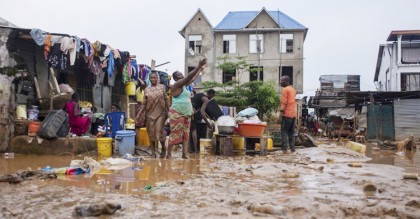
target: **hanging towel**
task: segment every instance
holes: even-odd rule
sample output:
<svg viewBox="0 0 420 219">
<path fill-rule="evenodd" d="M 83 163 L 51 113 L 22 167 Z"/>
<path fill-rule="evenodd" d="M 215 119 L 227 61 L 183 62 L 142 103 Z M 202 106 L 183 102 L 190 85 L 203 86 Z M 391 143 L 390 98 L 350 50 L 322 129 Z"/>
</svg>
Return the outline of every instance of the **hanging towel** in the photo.
<svg viewBox="0 0 420 219">
<path fill-rule="evenodd" d="M 135 59 L 131 59 L 132 73 L 132 74 L 131 78 L 135 80 L 136 81 L 138 81 L 139 77 L 139 71 L 137 61 Z"/>
<path fill-rule="evenodd" d="M 45 43 L 45 38 L 47 37 L 47 33 L 44 31 L 40 29 L 35 28 L 30 31 L 30 34 L 35 42 L 40 46 L 43 46 Z"/>
<path fill-rule="evenodd" d="M 107 69 L 108 75 L 109 77 L 113 77 L 114 65 L 114 58 L 113 51 L 110 51 L 108 60 L 108 64 Z"/>
<path fill-rule="evenodd" d="M 66 54 L 68 53 L 70 57 L 70 65 L 74 65 L 75 60 L 76 56 L 76 39 L 72 37 L 63 37 L 60 42 L 61 44 L 61 51 L 62 51 Z"/>
</svg>

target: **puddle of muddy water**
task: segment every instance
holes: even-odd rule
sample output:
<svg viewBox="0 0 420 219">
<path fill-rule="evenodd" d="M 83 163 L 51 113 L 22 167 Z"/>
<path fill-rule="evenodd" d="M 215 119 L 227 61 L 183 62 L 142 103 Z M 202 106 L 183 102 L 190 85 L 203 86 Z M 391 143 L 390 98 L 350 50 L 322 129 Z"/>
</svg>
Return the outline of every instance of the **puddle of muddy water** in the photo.
<svg viewBox="0 0 420 219">
<path fill-rule="evenodd" d="M 155 186 L 155 182 L 161 182 L 185 179 L 192 175 L 201 174 L 201 169 L 206 170 L 205 164 L 207 159 L 198 159 L 199 157 L 192 156 L 192 159 L 187 160 L 179 159 L 170 160 L 162 159 L 149 159 L 127 166 L 126 164 L 123 169 L 117 167 L 110 169 L 102 168 L 99 173 L 92 176 L 86 175 L 71 175 L 57 174 L 58 178 L 53 184 L 63 186 L 74 186 L 84 188 L 88 188 L 96 192 L 106 192 L 129 194 L 138 194 L 146 192 L 145 186 Z M 30 169 L 35 170 L 49 166 L 55 168 L 68 167 L 72 159 L 83 159 L 83 157 L 63 156 L 31 155 L 21 155 L 17 154 L 14 158 L 0 158 L 0 174 L 16 172 L 17 170 Z"/>
<path fill-rule="evenodd" d="M 380 150 L 377 144 L 367 143 L 366 156 L 367 156 L 373 159 L 367 162 L 370 163 L 391 165 L 404 168 L 406 173 L 420 173 L 420 153 L 419 148 L 412 150 L 408 150 L 404 152 L 398 152 L 395 150 Z"/>
</svg>

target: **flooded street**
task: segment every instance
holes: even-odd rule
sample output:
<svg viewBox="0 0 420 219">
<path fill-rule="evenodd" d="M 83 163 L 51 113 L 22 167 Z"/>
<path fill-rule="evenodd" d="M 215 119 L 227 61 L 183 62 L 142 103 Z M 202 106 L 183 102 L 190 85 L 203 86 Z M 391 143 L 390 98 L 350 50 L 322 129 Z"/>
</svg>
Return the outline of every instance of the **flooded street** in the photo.
<svg viewBox="0 0 420 219">
<path fill-rule="evenodd" d="M 319 147 L 302 149 L 293 154 L 283 154 L 279 152 L 271 152 L 267 157 L 251 156 L 226 157 L 206 156 L 208 157 L 192 156 L 190 160 L 179 159 L 180 154 L 176 154 L 174 160 L 154 159 L 146 159 L 138 163 L 101 170 L 96 175 L 58 175 L 58 179 L 37 180 L 25 181 L 19 184 L 2 183 L 0 217 L 37 218 L 42 217 L 71 218 L 74 206 L 108 202 L 122 205 L 122 209 L 111 217 L 132 218 L 154 217 L 159 218 L 197 218 L 210 217 L 249 218 L 257 216 L 288 218 L 369 218 L 373 217 L 420 218 L 420 182 L 416 180 L 403 180 L 403 173 L 420 173 L 420 159 L 418 150 L 406 156 L 396 154 L 396 151 L 381 151 L 375 149 L 375 145 L 368 147 L 367 154 L 370 158 L 348 149 L 329 144 L 324 144 Z M 47 166 L 56 167 L 67 167 L 73 159 L 83 160 L 83 156 L 42 156 L 16 155 L 10 159 L 0 158 L 0 173 L 7 173 L 29 168 L 33 170 Z M 347 165 L 355 162 L 363 164 L 360 168 Z"/>
</svg>

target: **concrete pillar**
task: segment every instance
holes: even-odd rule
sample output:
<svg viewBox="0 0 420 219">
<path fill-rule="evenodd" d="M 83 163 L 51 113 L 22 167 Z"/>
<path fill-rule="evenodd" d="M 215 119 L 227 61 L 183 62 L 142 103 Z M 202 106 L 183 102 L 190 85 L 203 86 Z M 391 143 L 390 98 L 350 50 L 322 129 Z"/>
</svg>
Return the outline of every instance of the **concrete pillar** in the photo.
<svg viewBox="0 0 420 219">
<path fill-rule="evenodd" d="M 401 45 L 402 35 L 398 35 L 397 38 L 398 38 L 398 42 L 397 46 L 398 44 L 397 53 L 397 64 L 401 64 Z"/>
</svg>

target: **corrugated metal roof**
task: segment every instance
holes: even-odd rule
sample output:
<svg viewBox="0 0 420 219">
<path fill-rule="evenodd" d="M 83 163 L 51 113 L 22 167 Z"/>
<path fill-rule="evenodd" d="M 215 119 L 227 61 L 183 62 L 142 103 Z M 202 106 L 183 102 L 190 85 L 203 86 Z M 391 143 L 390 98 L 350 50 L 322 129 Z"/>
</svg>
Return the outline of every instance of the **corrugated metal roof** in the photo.
<svg viewBox="0 0 420 219">
<path fill-rule="evenodd" d="M 242 29 L 246 27 L 261 11 L 234 11 L 228 13 L 223 19 L 215 28 L 215 30 L 229 30 Z M 307 28 L 295 20 L 280 11 L 267 11 L 270 15 L 277 23 L 282 29 L 307 29 Z"/>
<path fill-rule="evenodd" d="M 1 17 L 0 18 L 0 26 L 5 27 L 18 27 L 12 23 Z"/>
</svg>

